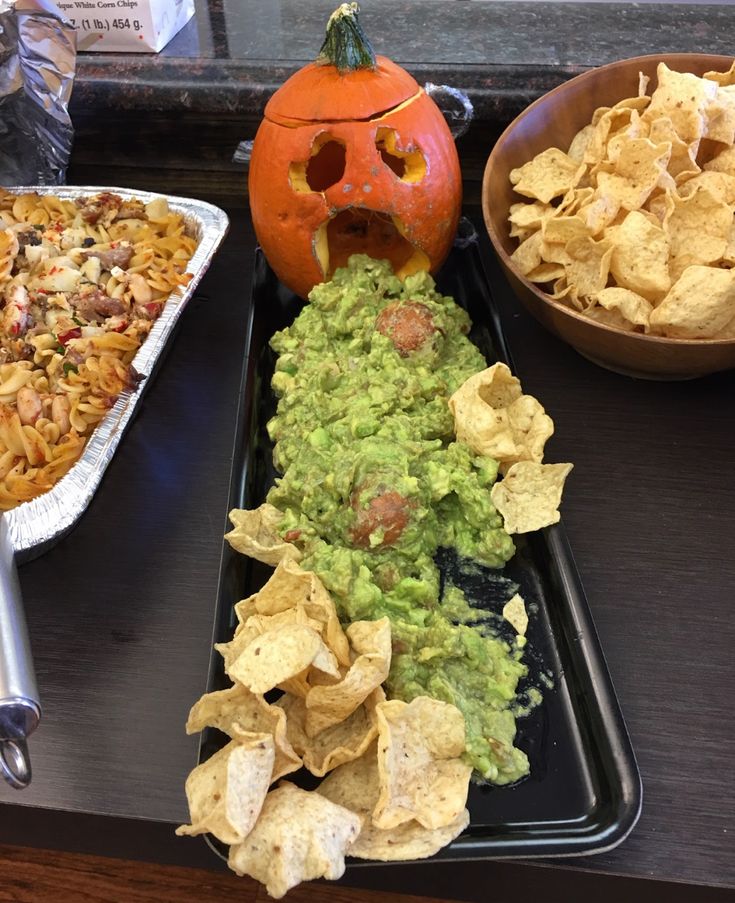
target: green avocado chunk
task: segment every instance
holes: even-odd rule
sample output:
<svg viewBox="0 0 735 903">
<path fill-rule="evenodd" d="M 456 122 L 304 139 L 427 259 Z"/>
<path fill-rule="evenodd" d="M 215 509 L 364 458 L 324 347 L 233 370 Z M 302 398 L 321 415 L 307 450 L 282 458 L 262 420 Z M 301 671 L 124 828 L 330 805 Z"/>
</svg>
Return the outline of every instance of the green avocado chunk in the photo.
<svg viewBox="0 0 735 903">
<path fill-rule="evenodd" d="M 302 568 L 316 572 L 334 597 L 341 618 L 350 621 L 388 616 L 392 622 L 393 655 L 387 690 L 390 696 L 408 701 L 423 693 L 454 704 L 465 714 L 467 758 L 481 777 L 498 784 L 514 782 L 529 771 L 525 754 L 514 746 L 517 686 L 527 670 L 521 659 L 521 647 L 502 640 L 455 586 L 442 593 L 436 551 L 444 546 L 486 567 L 500 568 L 514 555 L 514 545 L 489 497 L 499 466 L 492 458 L 478 456 L 455 440 L 447 399 L 469 376 L 487 367 L 481 352 L 467 339 L 470 323 L 466 312 L 436 291 L 433 279 L 424 272 L 398 281 L 388 263 L 356 254 L 330 281 L 311 290 L 309 302 L 290 327 L 274 335 L 270 345 L 278 355 L 272 385 L 280 401 L 267 430 L 274 443 L 274 461 L 280 473 L 266 500 L 285 514 L 279 531 L 292 537 L 303 553 Z"/>
</svg>

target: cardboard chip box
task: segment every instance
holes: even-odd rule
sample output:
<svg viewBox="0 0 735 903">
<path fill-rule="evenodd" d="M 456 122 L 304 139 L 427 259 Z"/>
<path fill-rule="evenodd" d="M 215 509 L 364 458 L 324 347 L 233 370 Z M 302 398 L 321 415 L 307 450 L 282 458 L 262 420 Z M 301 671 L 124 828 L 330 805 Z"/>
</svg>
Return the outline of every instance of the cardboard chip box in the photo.
<svg viewBox="0 0 735 903">
<path fill-rule="evenodd" d="M 56 0 L 56 4 L 77 30 L 77 51 L 112 52 L 159 52 L 189 20 L 194 12 L 194 0 Z"/>
</svg>

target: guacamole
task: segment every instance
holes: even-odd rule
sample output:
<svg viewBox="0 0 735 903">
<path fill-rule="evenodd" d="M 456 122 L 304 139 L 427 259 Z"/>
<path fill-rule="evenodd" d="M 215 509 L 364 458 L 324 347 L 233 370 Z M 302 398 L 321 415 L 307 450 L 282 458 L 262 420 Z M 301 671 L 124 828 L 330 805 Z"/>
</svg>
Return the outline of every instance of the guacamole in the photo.
<svg viewBox="0 0 735 903">
<path fill-rule="evenodd" d="M 490 500 L 490 490 L 497 476 L 497 463 L 455 441 L 447 399 L 468 377 L 487 366 L 480 352 L 468 339 L 469 318 L 452 300 L 439 294 L 430 275 L 422 273 L 398 281 L 386 263 L 357 254 L 329 282 L 316 287 L 294 324 L 275 335 L 270 343 L 278 356 L 272 384 L 279 399 L 277 413 L 268 425 L 279 477 L 266 500 L 284 513 L 280 534 L 303 551 L 302 568 L 315 571 L 332 594 L 341 617 L 347 621 L 388 616 L 392 622 L 393 656 L 387 687 L 389 695 L 408 701 L 424 693 L 456 705 L 465 714 L 468 759 L 480 775 L 495 783 L 513 782 L 529 771 L 525 755 L 513 745 L 515 726 L 513 708 L 519 679 L 526 673 L 519 648 L 502 641 L 472 609 L 455 586 L 443 593 L 435 555 L 442 546 L 487 567 L 499 568 L 514 555 L 514 546 Z"/>
</svg>

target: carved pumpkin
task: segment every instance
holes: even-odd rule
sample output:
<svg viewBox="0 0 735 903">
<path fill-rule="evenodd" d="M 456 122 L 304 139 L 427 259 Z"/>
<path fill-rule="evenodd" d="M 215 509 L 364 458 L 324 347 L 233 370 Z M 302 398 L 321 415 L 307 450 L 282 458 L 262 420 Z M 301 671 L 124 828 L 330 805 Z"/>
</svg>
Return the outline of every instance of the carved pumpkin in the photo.
<svg viewBox="0 0 735 903">
<path fill-rule="evenodd" d="M 437 105 L 407 72 L 386 58 L 375 56 L 357 21 L 358 4 L 345 3 L 331 16 L 319 58 L 290 77 L 268 102 L 252 148 L 249 178 L 250 205 L 256 235 L 271 266 L 283 283 L 304 298 L 316 283 L 324 281 L 355 252 L 390 260 L 400 277 L 421 270 L 437 270 L 449 252 L 456 230 L 461 207 L 461 175 L 454 140 Z"/>
</svg>

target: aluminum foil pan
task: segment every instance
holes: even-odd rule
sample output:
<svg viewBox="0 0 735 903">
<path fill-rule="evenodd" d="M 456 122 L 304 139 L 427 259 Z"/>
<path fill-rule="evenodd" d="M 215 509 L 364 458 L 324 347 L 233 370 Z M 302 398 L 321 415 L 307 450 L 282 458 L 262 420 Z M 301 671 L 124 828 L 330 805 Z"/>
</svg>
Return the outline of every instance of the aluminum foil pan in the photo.
<svg viewBox="0 0 735 903">
<path fill-rule="evenodd" d="M 19 561 L 27 560 L 41 554 L 69 531 L 88 506 L 146 387 L 148 380 L 187 302 L 191 298 L 228 230 L 229 220 L 224 211 L 206 202 L 149 192 L 110 187 L 35 186 L 8 189 L 15 193 L 36 192 L 40 194 L 52 194 L 65 199 L 74 199 L 104 192 L 112 192 L 126 199 L 137 198 L 145 203 L 157 197 L 166 197 L 171 209 L 183 215 L 188 231 L 199 242 L 186 270 L 193 274 L 188 285 L 175 290 L 168 299 L 160 315 L 132 362 L 136 370 L 143 378 L 135 390 L 123 392 L 90 436 L 80 458 L 63 478 L 48 492 L 5 513 L 12 543 Z"/>
</svg>

